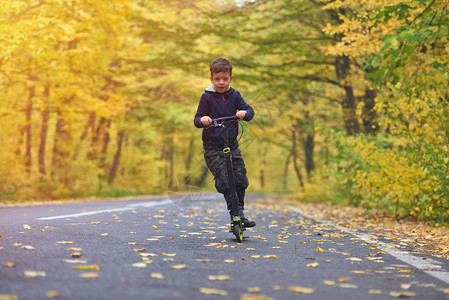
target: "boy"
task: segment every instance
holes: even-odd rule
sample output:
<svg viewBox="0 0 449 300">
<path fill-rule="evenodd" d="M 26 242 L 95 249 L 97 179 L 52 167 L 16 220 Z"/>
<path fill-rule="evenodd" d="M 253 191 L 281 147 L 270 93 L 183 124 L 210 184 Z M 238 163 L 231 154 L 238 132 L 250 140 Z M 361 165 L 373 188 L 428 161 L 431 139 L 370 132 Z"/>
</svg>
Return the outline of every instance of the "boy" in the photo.
<svg viewBox="0 0 449 300">
<path fill-rule="evenodd" d="M 221 134 L 222 127 L 212 128 L 206 128 L 212 124 L 212 119 L 236 115 L 239 120 L 250 121 L 254 116 L 254 110 L 244 100 L 239 92 L 230 87 L 233 79 L 232 72 L 232 66 L 230 62 L 223 58 L 219 58 L 210 63 L 211 81 L 212 85 L 208 87 L 202 95 L 199 104 L 194 120 L 194 125 L 199 128 L 203 128 L 202 136 L 205 160 L 207 166 L 215 178 L 215 186 L 218 192 L 223 194 L 227 203 L 227 208 L 231 213 L 231 200 L 226 167 L 226 158 L 223 152 L 224 144 Z M 254 221 L 250 221 L 243 216 L 245 191 L 249 184 L 246 174 L 246 170 L 243 158 L 240 151 L 237 139 L 239 126 L 238 122 L 231 122 L 227 127 L 229 134 L 229 138 L 234 172 L 236 191 L 238 198 L 238 214 L 241 218 L 245 227 L 253 227 L 256 225 Z"/>
</svg>

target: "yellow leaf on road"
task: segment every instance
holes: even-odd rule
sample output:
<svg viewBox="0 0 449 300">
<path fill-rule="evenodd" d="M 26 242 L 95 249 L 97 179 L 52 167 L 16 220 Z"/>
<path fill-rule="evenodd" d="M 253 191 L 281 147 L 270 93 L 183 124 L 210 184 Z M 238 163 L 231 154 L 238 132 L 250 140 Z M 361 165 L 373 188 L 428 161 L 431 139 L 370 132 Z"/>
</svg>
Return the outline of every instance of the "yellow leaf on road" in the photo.
<svg viewBox="0 0 449 300">
<path fill-rule="evenodd" d="M 317 247 L 316 250 L 318 252 L 325 252 L 325 250 L 319 247 Z"/>
<path fill-rule="evenodd" d="M 275 255 L 266 255 L 262 257 L 267 258 L 271 258 L 275 259 L 279 258 Z"/>
<path fill-rule="evenodd" d="M 16 263 L 12 262 L 3 262 L 2 265 L 6 267 L 12 268 L 16 266 Z"/>
<path fill-rule="evenodd" d="M 398 298 L 408 297 L 412 297 L 417 295 L 416 294 L 415 292 L 402 291 L 398 291 L 400 292 L 392 291 L 394 292 L 390 292 L 390 296 Z"/>
<path fill-rule="evenodd" d="M 205 288 L 201 287 L 200 290 L 201 293 L 211 295 L 227 295 L 227 292 L 224 290 L 209 288 Z"/>
<path fill-rule="evenodd" d="M 32 246 L 26 245 L 21 248 L 24 250 L 34 250 L 36 249 Z"/>
<path fill-rule="evenodd" d="M 309 267 L 316 267 L 320 264 L 317 262 L 313 262 L 315 263 L 310 263 L 305 266 Z"/>
<path fill-rule="evenodd" d="M 381 294 L 384 293 L 380 290 L 376 290 L 372 289 L 367 292 L 370 294 Z"/>
<path fill-rule="evenodd" d="M 163 252 L 162 254 L 165 256 L 176 256 L 176 253 L 169 253 Z"/>
<path fill-rule="evenodd" d="M 267 296 L 263 295 L 246 294 L 244 294 L 241 296 L 241 300 L 263 300 L 274 299 L 272 298 L 268 298 Z"/>
<path fill-rule="evenodd" d="M 59 296 L 59 292 L 55 290 L 51 290 L 47 292 L 47 297 L 52 298 L 58 298 Z"/>
<path fill-rule="evenodd" d="M 230 277 L 227 275 L 220 275 L 216 276 L 212 275 L 209 275 L 208 278 L 210 280 L 219 281 L 228 280 Z"/>
<path fill-rule="evenodd" d="M 98 278 L 99 276 L 99 274 L 95 272 L 89 272 L 87 273 L 83 273 L 79 274 L 80 277 L 85 278 Z"/>
<path fill-rule="evenodd" d="M 181 264 L 177 265 L 172 265 L 171 268 L 176 269 L 183 269 L 187 267 L 188 266 L 184 264 Z"/>
<path fill-rule="evenodd" d="M 98 270 L 100 269 L 98 265 L 78 265 L 76 266 L 72 266 L 73 269 L 86 270 Z"/>
<path fill-rule="evenodd" d="M 69 247 L 67 250 L 72 251 L 82 251 L 82 248 Z"/>
<path fill-rule="evenodd" d="M 130 266 L 137 268 L 143 268 L 147 267 L 147 264 L 144 262 L 138 262 L 133 264 Z"/>
<path fill-rule="evenodd" d="M 159 279 L 163 279 L 164 277 L 162 274 L 158 273 L 152 273 L 151 276 L 152 278 Z"/>
<path fill-rule="evenodd" d="M 289 290 L 296 293 L 309 294 L 313 293 L 314 291 L 314 289 L 312 288 L 308 288 L 296 286 L 291 286 L 290 285 Z"/>
<path fill-rule="evenodd" d="M 349 257 L 351 258 L 347 258 L 346 260 L 355 261 L 362 261 L 362 259 L 355 257 Z"/>
<path fill-rule="evenodd" d="M 60 244 L 71 244 L 74 242 L 72 241 L 58 241 L 55 243 Z"/>
<path fill-rule="evenodd" d="M 26 224 L 25 224 L 23 226 L 24 229 L 29 229 L 27 230 L 31 229 L 31 226 Z"/>
<path fill-rule="evenodd" d="M 324 284 L 327 285 L 331 286 L 335 285 L 335 281 L 325 280 L 324 279 Z"/>
<path fill-rule="evenodd" d="M 222 261 L 225 263 L 233 263 L 236 261 L 229 259 L 225 260 Z"/>
<path fill-rule="evenodd" d="M 248 287 L 248 292 L 257 293 L 259 293 L 261 291 L 260 287 Z"/>
<path fill-rule="evenodd" d="M 108 233 L 104 233 L 102 234 L 100 235 L 102 236 L 108 236 Z"/>
<path fill-rule="evenodd" d="M 25 277 L 27 278 L 44 277 L 46 276 L 46 272 L 42 271 L 34 271 L 28 270 L 24 272 Z"/>
</svg>

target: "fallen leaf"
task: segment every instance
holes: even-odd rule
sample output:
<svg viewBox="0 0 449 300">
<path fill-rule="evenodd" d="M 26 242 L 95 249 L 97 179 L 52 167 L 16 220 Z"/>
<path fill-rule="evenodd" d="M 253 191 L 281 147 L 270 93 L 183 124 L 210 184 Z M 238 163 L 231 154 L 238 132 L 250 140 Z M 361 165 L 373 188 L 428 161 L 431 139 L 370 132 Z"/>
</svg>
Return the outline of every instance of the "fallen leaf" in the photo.
<svg viewBox="0 0 449 300">
<path fill-rule="evenodd" d="M 148 250 L 146 248 L 143 248 L 139 249 L 132 249 L 136 252 L 145 252 Z"/>
<path fill-rule="evenodd" d="M 81 258 L 83 255 L 81 253 L 77 252 L 73 252 L 72 254 L 71 252 L 71 257 L 76 258 Z"/>
<path fill-rule="evenodd" d="M 108 233 L 104 233 L 102 234 L 100 235 L 102 236 L 108 236 Z"/>
<path fill-rule="evenodd" d="M 401 273 L 411 273 L 413 272 L 409 269 L 399 269 L 398 272 Z"/>
<path fill-rule="evenodd" d="M 390 296 L 397 298 L 411 297 L 416 296 L 416 293 L 414 292 L 403 291 L 395 292 L 397 291 L 392 291 L 391 293 L 390 291 Z"/>
<path fill-rule="evenodd" d="M 257 293 L 259 293 L 261 291 L 260 287 L 248 287 L 248 292 Z"/>
<path fill-rule="evenodd" d="M 86 270 L 98 270 L 100 269 L 98 265 L 79 265 L 77 266 L 72 266 L 73 269 Z"/>
<path fill-rule="evenodd" d="M 47 297 L 52 298 L 58 298 L 59 296 L 59 292 L 55 290 L 51 290 L 47 292 Z"/>
<path fill-rule="evenodd" d="M 137 255 L 144 257 L 157 257 L 158 255 L 154 253 L 140 253 Z"/>
<path fill-rule="evenodd" d="M 12 268 L 16 266 L 16 263 L 12 262 L 3 262 L 2 265 L 6 267 Z"/>
<path fill-rule="evenodd" d="M 30 230 L 31 228 L 31 226 L 26 224 L 25 225 L 24 223 L 23 228 L 26 229 Z"/>
<path fill-rule="evenodd" d="M 230 277 L 227 275 L 220 275 L 216 276 L 212 275 L 209 275 L 208 278 L 210 280 L 219 281 L 228 280 Z"/>
<path fill-rule="evenodd" d="M 346 260 L 355 261 L 362 261 L 362 259 L 355 257 L 349 257 L 351 258 L 347 258 Z"/>
<path fill-rule="evenodd" d="M 72 251 L 82 251 L 82 248 L 69 247 L 67 250 Z"/>
<path fill-rule="evenodd" d="M 0 300 L 18 300 L 18 299 L 17 295 L 13 294 L 0 294 Z"/>
<path fill-rule="evenodd" d="M 172 265 L 171 268 L 176 269 L 183 269 L 187 267 L 188 266 L 184 264 L 181 264 L 177 265 Z"/>
<path fill-rule="evenodd" d="M 88 223 L 88 225 L 97 225 L 101 223 L 99 222 L 92 222 Z"/>
<path fill-rule="evenodd" d="M 249 257 L 254 258 L 260 258 L 260 255 L 252 255 Z"/>
<path fill-rule="evenodd" d="M 384 293 L 380 290 L 374 290 L 372 289 L 367 292 L 370 294 L 381 294 Z"/>
<path fill-rule="evenodd" d="M 262 257 L 267 258 L 277 259 L 278 257 L 275 255 L 266 255 Z"/>
<path fill-rule="evenodd" d="M 319 247 L 317 247 L 316 250 L 318 252 L 325 252 L 325 250 Z"/>
<path fill-rule="evenodd" d="M 345 288 L 355 288 L 353 289 L 358 288 L 360 287 L 357 285 L 352 284 L 348 284 L 342 283 L 344 284 L 340 284 L 340 287 Z"/>
<path fill-rule="evenodd" d="M 229 259 L 225 260 L 222 261 L 225 263 L 233 263 L 236 261 Z"/>
<path fill-rule="evenodd" d="M 162 274 L 158 273 L 152 273 L 151 276 L 152 278 L 159 279 L 163 279 L 164 277 Z"/>
<path fill-rule="evenodd" d="M 282 286 L 278 285 L 277 285 L 272 288 L 275 290 L 281 290 L 284 288 Z"/>
<path fill-rule="evenodd" d="M 412 284 L 410 283 L 406 284 L 408 283 L 404 283 L 400 285 L 401 289 L 402 289 L 406 290 L 411 288 L 412 286 Z"/>
<path fill-rule="evenodd" d="M 165 256 L 176 256 L 176 253 L 169 253 L 163 252 L 162 254 Z"/>
<path fill-rule="evenodd" d="M 227 295 L 227 292 L 224 290 L 209 288 L 205 288 L 201 287 L 200 290 L 201 293 L 211 295 Z"/>
<path fill-rule="evenodd" d="M 317 262 L 313 262 L 315 263 L 310 263 L 305 266 L 309 267 L 316 267 L 320 264 Z"/>
<path fill-rule="evenodd" d="M 55 243 L 60 244 L 71 244 L 74 242 L 72 241 L 58 241 Z"/>
<path fill-rule="evenodd" d="M 83 273 L 79 274 L 79 277 L 86 278 L 98 278 L 99 276 L 99 274 L 95 272 L 86 272 L 88 273 Z"/>
<path fill-rule="evenodd" d="M 354 270 L 352 271 L 351 272 L 351 273 L 358 274 L 364 274 L 367 272 L 358 270 Z"/>
<path fill-rule="evenodd" d="M 35 250 L 35 247 L 27 245 L 21 247 L 23 248 L 21 249 L 26 250 Z"/>
<path fill-rule="evenodd" d="M 264 300 L 273 299 L 271 298 L 266 297 L 268 296 L 262 295 L 246 294 L 242 294 L 241 299 L 242 300 Z"/>
<path fill-rule="evenodd" d="M 159 227 L 155 225 L 151 226 L 155 229 L 159 229 Z"/>
<path fill-rule="evenodd" d="M 325 280 L 324 279 L 324 284 L 327 285 L 331 286 L 335 285 L 335 281 Z"/>
<path fill-rule="evenodd" d="M 25 277 L 27 278 L 44 277 L 46 276 L 46 272 L 42 271 L 34 271 L 28 270 L 24 272 Z"/>
<path fill-rule="evenodd" d="M 313 293 L 314 291 L 314 289 L 312 288 L 307 288 L 296 286 L 291 286 L 290 285 L 289 290 L 296 293 L 309 294 Z"/>
<path fill-rule="evenodd" d="M 449 294 L 449 288 L 447 288 L 442 291 L 446 294 Z"/>
<path fill-rule="evenodd" d="M 139 243 L 137 242 L 128 242 L 129 245 L 136 245 Z"/>
<path fill-rule="evenodd" d="M 147 264 L 144 262 L 138 262 L 133 264 L 130 266 L 137 268 L 143 268 L 147 267 Z"/>
<path fill-rule="evenodd" d="M 348 281 L 350 278 L 348 277 L 342 277 L 338 278 L 338 280 L 340 283 L 344 283 Z"/>
</svg>

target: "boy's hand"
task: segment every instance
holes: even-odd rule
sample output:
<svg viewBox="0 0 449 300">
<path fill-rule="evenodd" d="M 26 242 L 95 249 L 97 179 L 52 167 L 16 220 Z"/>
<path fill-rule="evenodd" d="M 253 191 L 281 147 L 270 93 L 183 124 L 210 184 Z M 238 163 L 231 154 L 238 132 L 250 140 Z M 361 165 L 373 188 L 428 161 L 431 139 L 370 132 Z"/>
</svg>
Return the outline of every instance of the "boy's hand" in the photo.
<svg viewBox="0 0 449 300">
<path fill-rule="evenodd" d="M 212 124 L 212 119 L 208 116 L 204 116 L 200 119 L 201 122 L 204 126 L 208 126 Z"/>
<path fill-rule="evenodd" d="M 241 120 L 245 117 L 247 112 L 245 110 L 241 110 L 237 112 L 236 115 L 239 120 Z"/>
</svg>

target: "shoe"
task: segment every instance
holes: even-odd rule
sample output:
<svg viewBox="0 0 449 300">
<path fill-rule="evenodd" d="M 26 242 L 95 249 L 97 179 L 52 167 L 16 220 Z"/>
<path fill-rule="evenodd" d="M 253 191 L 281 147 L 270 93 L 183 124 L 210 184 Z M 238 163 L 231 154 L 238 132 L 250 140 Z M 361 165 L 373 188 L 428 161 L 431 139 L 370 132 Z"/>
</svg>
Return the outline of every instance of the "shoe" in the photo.
<svg viewBox="0 0 449 300">
<path fill-rule="evenodd" d="M 242 218 L 242 221 L 244 225 L 244 227 L 252 227 L 256 226 L 256 223 L 254 221 L 250 221 L 246 218 Z"/>
</svg>

